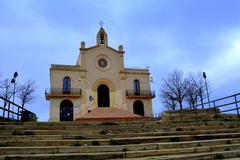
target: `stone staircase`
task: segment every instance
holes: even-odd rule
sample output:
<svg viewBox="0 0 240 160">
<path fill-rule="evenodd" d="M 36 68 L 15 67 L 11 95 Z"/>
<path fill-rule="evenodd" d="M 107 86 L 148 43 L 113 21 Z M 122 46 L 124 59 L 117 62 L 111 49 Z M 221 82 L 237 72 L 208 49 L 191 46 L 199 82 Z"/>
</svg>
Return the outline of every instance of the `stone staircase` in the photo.
<svg viewBox="0 0 240 160">
<path fill-rule="evenodd" d="M 219 159 L 240 160 L 240 120 L 236 119 L 220 119 L 216 120 L 193 122 L 195 121 L 176 122 L 162 123 L 164 122 L 153 120 L 142 120 L 127 122 L 72 122 L 52 123 L 48 122 L 30 123 L 18 123 L 10 122 L 0 123 L 0 160 L 21 160 L 25 159 L 30 160 L 44 160 L 49 159 L 54 160 L 105 159 L 147 159 L 152 160 L 156 159 L 165 160 L 194 160 Z"/>
</svg>

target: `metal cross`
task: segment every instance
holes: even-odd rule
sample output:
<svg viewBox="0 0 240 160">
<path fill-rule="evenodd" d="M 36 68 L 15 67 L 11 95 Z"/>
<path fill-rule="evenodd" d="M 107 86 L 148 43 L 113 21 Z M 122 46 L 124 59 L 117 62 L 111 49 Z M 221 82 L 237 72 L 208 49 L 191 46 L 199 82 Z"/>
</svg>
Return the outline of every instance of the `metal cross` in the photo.
<svg viewBox="0 0 240 160">
<path fill-rule="evenodd" d="M 102 26 L 104 23 L 105 22 L 101 21 L 98 23 L 102 28 Z"/>
</svg>

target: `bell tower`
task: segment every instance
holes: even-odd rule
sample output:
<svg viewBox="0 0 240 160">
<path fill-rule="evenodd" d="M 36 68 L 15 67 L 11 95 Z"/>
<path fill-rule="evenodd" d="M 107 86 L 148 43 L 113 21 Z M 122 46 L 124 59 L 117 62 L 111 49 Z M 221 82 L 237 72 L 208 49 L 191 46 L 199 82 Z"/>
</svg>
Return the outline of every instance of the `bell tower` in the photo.
<svg viewBox="0 0 240 160">
<path fill-rule="evenodd" d="M 102 26 L 103 24 L 103 23 L 101 20 L 99 23 L 101 27 L 100 28 L 97 34 L 96 41 L 97 39 L 97 45 L 100 46 L 98 45 L 103 46 L 108 46 L 108 41 L 107 34 Z"/>
</svg>

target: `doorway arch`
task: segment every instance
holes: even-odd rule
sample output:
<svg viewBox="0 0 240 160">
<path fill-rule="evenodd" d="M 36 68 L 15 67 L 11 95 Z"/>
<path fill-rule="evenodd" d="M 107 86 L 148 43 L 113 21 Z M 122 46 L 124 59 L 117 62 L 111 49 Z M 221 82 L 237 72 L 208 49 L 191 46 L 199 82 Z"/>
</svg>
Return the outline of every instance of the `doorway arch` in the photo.
<svg viewBox="0 0 240 160">
<path fill-rule="evenodd" d="M 60 105 L 60 121 L 73 121 L 73 103 L 69 100 L 63 100 Z"/>
<path fill-rule="evenodd" d="M 139 115 L 144 116 L 144 105 L 142 101 L 138 100 L 136 100 L 133 104 L 133 110 L 134 114 L 138 114 Z"/>
<path fill-rule="evenodd" d="M 110 106 L 109 93 L 109 89 L 107 85 L 103 84 L 100 84 L 102 85 L 98 86 L 97 90 L 98 100 L 98 107 L 108 107 Z"/>
</svg>

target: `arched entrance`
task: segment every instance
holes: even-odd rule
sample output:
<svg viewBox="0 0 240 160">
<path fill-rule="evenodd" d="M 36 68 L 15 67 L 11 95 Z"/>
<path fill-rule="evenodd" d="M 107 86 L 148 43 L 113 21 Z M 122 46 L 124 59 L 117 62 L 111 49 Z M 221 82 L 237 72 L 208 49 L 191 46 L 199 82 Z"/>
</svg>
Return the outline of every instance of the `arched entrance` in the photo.
<svg viewBox="0 0 240 160">
<path fill-rule="evenodd" d="M 109 89 L 107 85 L 103 84 L 99 86 L 97 90 L 98 98 L 98 107 L 108 107 L 110 106 L 109 93 Z"/>
<path fill-rule="evenodd" d="M 133 105 L 133 110 L 134 114 L 138 114 L 139 115 L 144 116 L 144 105 L 142 101 L 138 100 L 134 102 Z"/>
<path fill-rule="evenodd" d="M 69 100 L 63 100 L 60 105 L 60 121 L 73 121 L 73 103 Z"/>
</svg>

